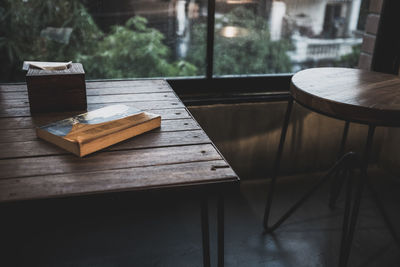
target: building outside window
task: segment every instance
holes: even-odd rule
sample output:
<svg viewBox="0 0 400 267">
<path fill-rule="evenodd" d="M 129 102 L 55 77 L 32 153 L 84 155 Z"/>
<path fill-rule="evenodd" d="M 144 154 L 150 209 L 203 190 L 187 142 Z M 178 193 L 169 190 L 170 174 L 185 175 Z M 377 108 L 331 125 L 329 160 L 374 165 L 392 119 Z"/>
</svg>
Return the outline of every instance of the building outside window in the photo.
<svg viewBox="0 0 400 267">
<path fill-rule="evenodd" d="M 83 63 L 87 79 L 112 79 L 158 77 L 202 77 L 206 76 L 207 33 L 208 0 L 116 0 L 112 1 L 100 0 L 73 0 L 69 1 L 53 0 L 4 0 L 0 7 L 0 58 L 3 67 L 0 71 L 0 82 L 24 81 L 25 74 L 21 69 L 23 60 L 54 61 L 70 61 Z M 340 66 L 353 67 L 357 66 L 366 9 L 369 5 L 366 0 L 215 0 L 215 16 L 213 49 L 215 58 L 212 63 L 214 76 L 292 73 L 304 68 L 326 66 Z"/>
</svg>

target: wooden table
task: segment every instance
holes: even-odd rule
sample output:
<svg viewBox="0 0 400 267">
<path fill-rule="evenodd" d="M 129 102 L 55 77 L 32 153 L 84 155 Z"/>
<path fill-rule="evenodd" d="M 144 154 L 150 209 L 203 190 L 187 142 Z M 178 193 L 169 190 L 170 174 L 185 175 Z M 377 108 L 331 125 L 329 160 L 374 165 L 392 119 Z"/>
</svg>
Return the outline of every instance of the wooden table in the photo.
<svg viewBox="0 0 400 267">
<path fill-rule="evenodd" d="M 359 69 L 339 68 L 316 68 L 302 71 L 294 75 L 292 79 L 290 92 L 294 99 L 299 103 L 308 108 L 320 113 L 343 120 L 348 121 L 377 126 L 400 126 L 400 78 L 394 75 L 368 71 Z"/>
<path fill-rule="evenodd" d="M 113 192 L 144 191 L 153 189 L 174 188 L 216 189 L 221 193 L 218 204 L 218 221 L 219 265 L 223 266 L 223 203 L 222 194 L 225 186 L 237 183 L 239 179 L 198 124 L 175 94 L 165 80 L 143 80 L 134 81 L 87 82 L 87 90 L 88 110 L 96 109 L 110 104 L 121 103 L 160 114 L 162 118 L 161 128 L 131 139 L 83 158 L 76 157 L 60 148 L 37 138 L 35 132 L 36 127 L 77 114 L 69 112 L 46 114 L 31 116 L 29 106 L 26 85 L 0 85 L 0 202 L 23 201 L 61 197 L 70 197 L 91 194 L 100 194 Z M 202 206 L 203 259 L 205 267 L 210 265 L 208 222 L 208 203 L 205 194 Z"/>
<path fill-rule="evenodd" d="M 400 242 L 395 231 L 376 192 L 368 181 L 367 170 L 370 159 L 374 133 L 377 126 L 383 126 L 400 127 L 400 78 L 394 75 L 380 73 L 356 69 L 342 68 L 316 68 L 300 71 L 292 77 L 290 91 L 291 95 L 284 120 L 279 146 L 273 171 L 271 185 L 269 189 L 264 218 L 264 227 L 267 232 L 271 232 L 276 229 L 295 211 L 326 181 L 333 175 L 335 179 L 331 187 L 330 206 L 333 210 L 342 184 L 347 183 L 346 202 L 343 221 L 339 266 L 346 266 L 348 261 L 358 215 L 364 184 L 367 184 L 378 207 L 390 231 L 397 242 Z M 270 226 L 269 219 L 273 194 L 292 108 L 293 101 L 315 112 L 345 121 L 338 161 L 319 182 L 286 212 L 277 222 Z M 368 132 L 366 144 L 363 153 L 345 152 L 346 141 L 350 122 L 360 123 L 368 125 Z M 360 174 L 353 194 L 352 174 L 355 167 L 360 169 Z"/>
</svg>

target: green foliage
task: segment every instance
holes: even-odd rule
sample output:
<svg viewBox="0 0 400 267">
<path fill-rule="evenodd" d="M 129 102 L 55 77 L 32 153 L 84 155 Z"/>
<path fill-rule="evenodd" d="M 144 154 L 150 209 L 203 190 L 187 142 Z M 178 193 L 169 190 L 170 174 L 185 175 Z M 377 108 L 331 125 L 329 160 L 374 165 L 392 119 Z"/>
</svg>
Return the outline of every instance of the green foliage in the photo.
<svg viewBox="0 0 400 267">
<path fill-rule="evenodd" d="M 85 54 L 94 53 L 97 40 L 102 36 L 102 32 L 98 28 L 91 17 L 81 3 L 77 0 L 66 1 L 62 0 L 28 1 L 23 1 L 3 0 L 0 9 L 0 59 L 3 65 L 8 67 L 0 69 L 0 80 L 5 81 L 19 81 L 24 80 L 25 73 L 21 70 L 23 60 L 59 61 L 74 60 L 78 57 L 80 53 Z M 41 36 L 41 31 L 48 26 L 55 27 L 71 27 L 73 31 L 68 44 L 57 42 Z"/>
<path fill-rule="evenodd" d="M 343 56 L 333 64 L 336 67 L 347 67 L 352 68 L 357 67 L 360 55 L 361 49 L 361 45 L 356 45 L 352 47 L 352 52 L 348 54 Z"/>
<path fill-rule="evenodd" d="M 83 63 L 87 78 L 123 78 L 165 76 L 188 76 L 193 75 L 198 71 L 195 66 L 185 61 L 169 62 L 170 56 L 169 48 L 162 43 L 164 37 L 159 31 L 147 27 L 146 19 L 138 17 L 131 18 L 124 26 L 114 26 L 110 34 L 106 35 L 100 30 L 80 0 L 65 1 L 61 0 L 22 1 L 8 0 L 2 0 L 0 7 L 0 60 L 5 68 L 0 68 L 0 81 L 23 81 L 25 74 L 21 69 L 23 60 L 54 61 L 70 61 Z M 68 43 L 58 42 L 40 34 L 45 27 L 66 28 L 73 28 L 72 33 Z"/>
<path fill-rule="evenodd" d="M 290 42 L 286 40 L 274 41 L 271 40 L 266 20 L 247 9 L 243 8 L 236 8 L 222 18 L 216 20 L 216 30 L 214 46 L 214 75 L 241 74 L 257 74 L 291 72 L 291 64 L 290 59 L 286 53 L 291 47 Z M 206 32 L 206 25 L 200 24 L 194 27 L 193 34 L 193 41 L 189 51 L 187 60 L 195 65 L 199 67 L 199 74 L 204 74 L 205 70 L 205 64 L 206 46 L 205 42 Z M 230 38 L 225 37 L 220 34 L 221 29 L 225 26 L 231 26 L 238 27 L 242 32 L 238 37 Z"/>
<path fill-rule="evenodd" d="M 163 44 L 164 37 L 159 31 L 147 27 L 147 19 L 140 17 L 133 17 L 127 21 L 124 26 L 113 26 L 110 34 L 100 41 L 95 54 L 80 57 L 92 77 L 113 78 L 136 77 L 176 76 L 182 75 L 190 76 L 195 74 L 197 70 L 195 66 L 183 61 L 179 61 L 172 64 L 168 62 L 170 52 L 168 47 Z"/>
</svg>

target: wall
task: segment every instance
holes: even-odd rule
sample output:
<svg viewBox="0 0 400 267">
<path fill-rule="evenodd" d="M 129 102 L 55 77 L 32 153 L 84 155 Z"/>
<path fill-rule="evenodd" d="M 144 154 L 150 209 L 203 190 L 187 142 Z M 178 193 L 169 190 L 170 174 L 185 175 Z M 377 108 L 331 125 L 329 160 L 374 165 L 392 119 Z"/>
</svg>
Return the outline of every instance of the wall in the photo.
<svg viewBox="0 0 400 267">
<path fill-rule="evenodd" d="M 380 15 L 383 3 L 383 0 L 370 0 L 369 13 L 366 23 L 365 28 L 365 32 L 363 38 L 363 42 L 362 44 L 358 67 L 361 69 L 369 70 L 371 69 L 372 57 L 374 51 L 375 45 L 376 37 L 378 30 Z"/>
<path fill-rule="evenodd" d="M 278 145 L 284 114 L 287 106 L 286 102 L 265 103 L 235 104 L 206 106 L 194 106 L 189 108 L 193 115 L 203 128 L 233 168 L 242 179 L 265 178 L 270 176 L 273 163 Z M 335 162 L 339 148 L 344 122 L 311 112 L 300 106 L 295 104 L 292 115 L 284 150 L 281 173 L 286 174 L 303 173 L 326 170 Z M 363 147 L 367 132 L 367 126 L 351 124 L 348 140 L 348 149 L 359 151 Z M 378 127 L 375 138 L 374 161 L 377 159 L 383 132 Z"/>
</svg>

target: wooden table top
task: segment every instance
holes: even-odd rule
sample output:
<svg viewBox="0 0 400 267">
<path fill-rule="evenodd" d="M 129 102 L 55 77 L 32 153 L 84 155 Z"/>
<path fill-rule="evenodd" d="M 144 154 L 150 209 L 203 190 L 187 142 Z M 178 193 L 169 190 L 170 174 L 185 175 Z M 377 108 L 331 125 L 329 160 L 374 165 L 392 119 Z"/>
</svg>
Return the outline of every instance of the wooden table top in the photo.
<svg viewBox="0 0 400 267">
<path fill-rule="evenodd" d="M 301 71 L 297 73 L 292 77 L 291 88 L 291 93 L 294 99 L 301 104 L 318 112 L 334 117 L 345 120 L 369 124 L 374 124 L 378 126 L 400 126 L 400 78 L 394 75 L 380 73 L 357 69 L 343 68 L 314 68 Z"/>
<path fill-rule="evenodd" d="M 70 112 L 46 114 L 31 116 L 29 106 L 26 85 L 0 85 L 0 202 L 70 196 L 121 191 L 145 190 L 157 188 L 215 184 L 226 182 L 237 182 L 238 178 L 216 149 L 210 140 L 177 97 L 166 81 L 162 80 L 87 82 L 87 90 L 88 110 L 96 109 L 110 104 L 121 103 L 160 114 L 162 118 L 161 128 L 133 138 L 83 158 L 79 158 L 54 145 L 38 139 L 35 132 L 35 127 L 78 114 Z"/>
</svg>

